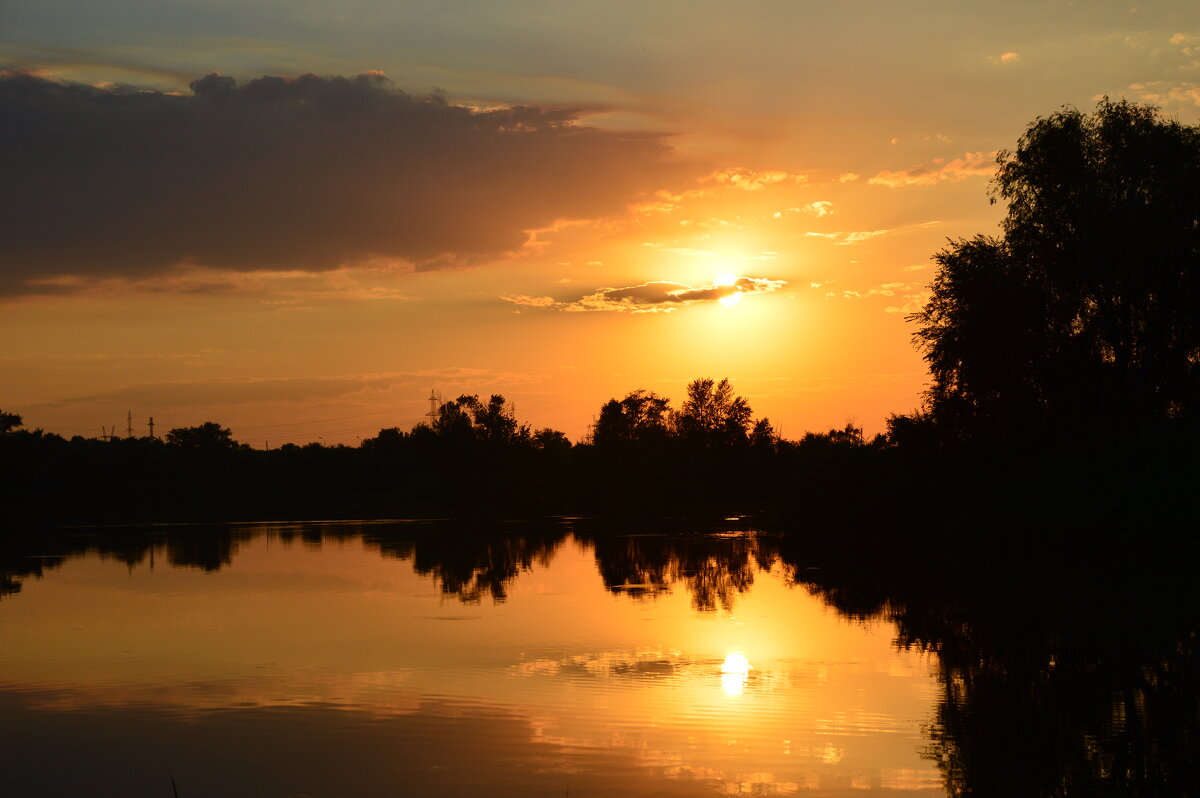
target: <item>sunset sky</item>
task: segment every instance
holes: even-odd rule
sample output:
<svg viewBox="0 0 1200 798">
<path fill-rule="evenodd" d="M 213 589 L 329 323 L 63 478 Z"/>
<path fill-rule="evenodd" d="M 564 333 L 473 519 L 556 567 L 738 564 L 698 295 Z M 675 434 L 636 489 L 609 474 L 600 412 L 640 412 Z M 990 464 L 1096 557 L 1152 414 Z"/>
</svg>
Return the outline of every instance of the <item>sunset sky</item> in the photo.
<svg viewBox="0 0 1200 798">
<path fill-rule="evenodd" d="M 0 317 L 0 408 L 59 435 L 95 435 L 133 414 L 135 434 L 216 420 L 254 447 L 290 442 L 354 443 L 386 426 L 411 427 L 428 409 L 429 391 L 506 395 L 523 421 L 581 438 L 604 401 L 643 387 L 679 402 L 690 379 L 723 376 L 788 438 L 854 421 L 875 433 L 889 413 L 913 410 L 928 378 L 904 317 L 923 303 L 934 254 L 951 238 L 994 232 L 1004 209 L 987 201 L 996 150 L 1013 147 L 1028 123 L 1070 104 L 1089 110 L 1101 95 L 1153 103 L 1186 124 L 1200 120 L 1200 10 L 1186 2 L 816 2 L 372 0 L 233 3 L 222 0 L 5 0 L 0 10 Z"/>
</svg>

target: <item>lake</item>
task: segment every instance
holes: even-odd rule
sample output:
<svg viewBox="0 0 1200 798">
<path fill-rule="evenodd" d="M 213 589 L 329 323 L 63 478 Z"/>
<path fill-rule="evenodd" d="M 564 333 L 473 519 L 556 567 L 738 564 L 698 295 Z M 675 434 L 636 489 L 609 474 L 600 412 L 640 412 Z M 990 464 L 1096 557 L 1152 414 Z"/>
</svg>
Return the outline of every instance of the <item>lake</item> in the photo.
<svg viewBox="0 0 1200 798">
<path fill-rule="evenodd" d="M 944 795 L 948 793 L 1057 794 L 1084 783 L 1178 785 L 1196 774 L 1195 626 L 1161 651 L 1137 642 L 1143 659 L 1105 670 L 1083 655 L 1077 641 L 1050 656 L 1002 646 L 983 620 L 964 626 L 960 602 L 903 607 L 896 593 L 882 595 L 874 571 L 854 579 L 795 555 L 796 547 L 734 518 L 724 524 L 598 527 L 582 518 L 481 527 L 419 521 L 138 527 L 34 536 L 9 544 L 0 583 L 0 794 L 15 796 L 469 796 Z M 1128 668 L 1140 669 L 1141 693 L 1121 693 Z M 1092 678 L 1072 670 L 1075 658 L 1091 663 Z M 1039 640 L 1043 629 L 1024 626 L 1021 639 Z M 1164 669 L 1155 683 L 1146 660 Z"/>
</svg>

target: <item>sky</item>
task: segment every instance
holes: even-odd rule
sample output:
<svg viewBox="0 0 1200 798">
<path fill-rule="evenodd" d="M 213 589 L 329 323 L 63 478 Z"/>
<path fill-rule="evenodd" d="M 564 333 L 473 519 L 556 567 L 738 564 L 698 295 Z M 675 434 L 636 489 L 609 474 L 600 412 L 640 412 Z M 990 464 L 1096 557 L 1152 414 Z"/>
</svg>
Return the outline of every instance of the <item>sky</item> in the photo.
<svg viewBox="0 0 1200 798">
<path fill-rule="evenodd" d="M 906 317 L 925 302 L 935 254 L 951 240 L 995 232 L 1005 209 L 988 201 L 997 152 L 1013 148 L 1029 123 L 1069 105 L 1088 111 L 1103 96 L 1153 104 L 1187 125 L 1200 121 L 1200 10 L 1182 2 L 783 2 L 368 0 L 234 3 L 227 0 L 2 0 L 0 21 L 0 408 L 57 434 L 93 436 L 132 417 L 135 435 L 216 420 L 253 447 L 314 441 L 354 445 L 390 425 L 408 429 L 428 412 L 430 395 L 505 395 L 520 421 L 583 439 L 603 402 L 643 388 L 680 402 L 693 378 L 727 378 L 786 438 L 854 423 L 877 433 L 888 416 L 917 408 L 929 379 Z"/>
</svg>

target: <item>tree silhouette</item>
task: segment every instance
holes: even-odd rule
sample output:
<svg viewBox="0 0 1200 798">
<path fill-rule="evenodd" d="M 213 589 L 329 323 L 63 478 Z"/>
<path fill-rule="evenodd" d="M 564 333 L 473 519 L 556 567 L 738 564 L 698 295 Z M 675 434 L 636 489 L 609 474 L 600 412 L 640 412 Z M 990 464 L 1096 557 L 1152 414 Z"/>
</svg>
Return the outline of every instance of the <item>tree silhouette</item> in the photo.
<svg viewBox="0 0 1200 798">
<path fill-rule="evenodd" d="M 23 417 L 17 414 L 0 411 L 0 434 L 5 434 L 13 431 L 23 425 Z"/>
<path fill-rule="evenodd" d="M 735 395 L 728 379 L 722 379 L 718 384 L 711 379 L 703 378 L 692 381 L 687 388 L 687 397 L 678 413 L 673 416 L 673 425 L 681 438 L 711 445 L 728 445 L 746 442 L 751 421 L 752 411 L 747 399 Z"/>
<path fill-rule="evenodd" d="M 908 318 L 920 325 L 914 339 L 932 369 L 929 407 L 936 420 L 961 434 L 1011 431 L 1028 425 L 1135 433 L 1165 421 L 1195 416 L 1200 390 L 1200 145 L 1200 129 L 1161 118 L 1155 108 L 1104 99 L 1090 115 L 1071 108 L 1031 123 L 1014 152 L 1000 152 L 992 197 L 1009 203 L 1002 236 L 955 241 L 934 257 L 939 266 L 928 305 Z"/>
<path fill-rule="evenodd" d="M 638 389 L 628 394 L 621 400 L 612 399 L 602 406 L 593 434 L 593 440 L 596 445 L 601 446 L 649 440 L 662 440 L 668 435 L 669 399 L 648 391 Z"/>
<path fill-rule="evenodd" d="M 184 449 L 210 450 L 236 449 L 239 444 L 234 440 L 230 429 L 222 427 L 218 423 L 209 421 L 196 426 L 171 429 L 166 436 L 166 443 Z"/>
<path fill-rule="evenodd" d="M 462 395 L 452 402 L 445 403 L 440 406 L 432 425 L 433 431 L 443 438 L 459 440 L 479 440 L 502 444 L 508 444 L 527 441 L 531 435 L 528 426 L 517 423 L 503 396 L 493 394 L 485 405 L 477 395 Z"/>
</svg>

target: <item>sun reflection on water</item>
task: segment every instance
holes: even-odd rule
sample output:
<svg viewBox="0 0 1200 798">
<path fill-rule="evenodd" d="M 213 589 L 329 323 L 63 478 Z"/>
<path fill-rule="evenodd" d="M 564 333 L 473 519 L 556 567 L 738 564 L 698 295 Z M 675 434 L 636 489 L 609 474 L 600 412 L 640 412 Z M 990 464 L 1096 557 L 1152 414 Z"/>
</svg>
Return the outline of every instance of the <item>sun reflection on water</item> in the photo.
<svg viewBox="0 0 1200 798">
<path fill-rule="evenodd" d="M 739 651 L 733 651 L 728 654 L 721 668 L 721 675 L 722 688 L 726 694 L 731 697 L 741 695 L 744 691 L 751 667 L 745 655 Z"/>
</svg>

